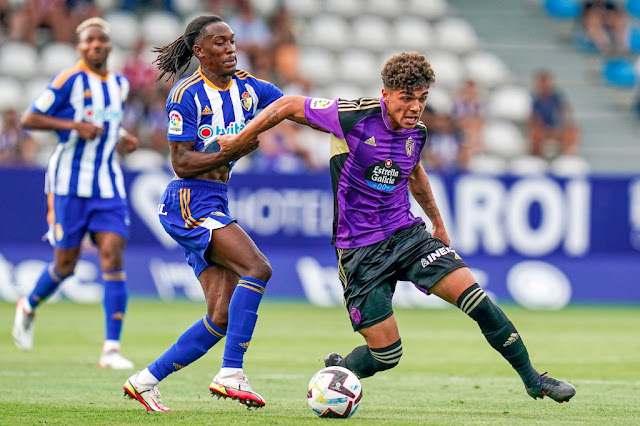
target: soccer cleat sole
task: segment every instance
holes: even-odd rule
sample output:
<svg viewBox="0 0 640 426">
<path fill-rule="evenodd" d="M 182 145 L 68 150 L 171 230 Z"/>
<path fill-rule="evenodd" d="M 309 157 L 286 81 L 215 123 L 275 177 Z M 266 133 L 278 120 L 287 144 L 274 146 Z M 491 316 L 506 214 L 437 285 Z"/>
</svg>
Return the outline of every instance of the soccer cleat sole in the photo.
<svg viewBox="0 0 640 426">
<path fill-rule="evenodd" d="M 210 391 L 213 396 L 217 396 L 219 400 L 221 398 L 227 399 L 228 398 L 238 401 L 241 404 L 246 406 L 248 410 L 252 408 L 258 409 L 263 407 L 266 405 L 265 401 L 250 392 L 242 391 L 231 390 L 224 387 L 213 383 L 210 387 Z"/>
<path fill-rule="evenodd" d="M 148 412 L 160 411 L 161 412 L 169 412 L 173 410 L 165 407 L 163 408 L 159 407 L 155 410 L 149 406 L 145 400 L 143 399 L 128 379 L 123 388 L 124 392 L 124 396 L 129 398 L 138 401 L 146 408 Z"/>
</svg>

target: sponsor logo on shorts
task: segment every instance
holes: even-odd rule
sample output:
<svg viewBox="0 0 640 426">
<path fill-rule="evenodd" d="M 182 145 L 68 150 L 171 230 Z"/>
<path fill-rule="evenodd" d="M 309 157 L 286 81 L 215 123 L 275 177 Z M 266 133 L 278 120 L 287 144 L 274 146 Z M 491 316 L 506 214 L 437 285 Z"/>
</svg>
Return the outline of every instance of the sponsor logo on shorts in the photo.
<svg viewBox="0 0 640 426">
<path fill-rule="evenodd" d="M 327 99 L 321 98 L 313 98 L 311 101 L 310 105 L 310 109 L 326 109 L 330 107 L 334 102 L 334 100 Z"/>
<path fill-rule="evenodd" d="M 355 324 L 359 324 L 361 321 L 362 320 L 361 313 L 358 308 L 354 307 L 352 307 L 349 312 L 350 316 L 352 320 Z"/>
<path fill-rule="evenodd" d="M 171 111 L 169 114 L 169 124 L 168 133 L 174 135 L 181 135 L 183 131 L 183 118 L 181 114 L 177 111 Z"/>
<path fill-rule="evenodd" d="M 450 247 L 441 247 L 436 250 L 420 260 L 422 268 L 425 268 L 439 258 L 446 255 L 450 253 L 454 253 L 456 255 L 456 259 L 459 259 L 459 257 L 455 251 L 455 250 Z"/>
<path fill-rule="evenodd" d="M 509 346 L 514 343 L 519 339 L 519 334 L 517 333 L 511 333 L 509 337 L 505 342 L 503 345 L 503 347 L 505 347 Z"/>
</svg>

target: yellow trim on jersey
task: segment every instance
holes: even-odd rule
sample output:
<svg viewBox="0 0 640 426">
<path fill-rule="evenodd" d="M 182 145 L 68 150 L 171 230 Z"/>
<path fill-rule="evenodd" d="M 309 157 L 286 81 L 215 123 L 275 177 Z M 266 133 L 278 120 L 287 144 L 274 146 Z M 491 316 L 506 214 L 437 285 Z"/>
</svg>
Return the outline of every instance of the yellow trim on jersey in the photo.
<svg viewBox="0 0 640 426">
<path fill-rule="evenodd" d="M 218 91 L 226 91 L 230 89 L 233 83 L 233 79 L 230 79 L 230 80 L 226 88 L 220 88 L 213 83 L 209 80 L 207 78 L 202 72 L 201 67 L 199 67 L 197 71 L 203 79 L 205 83 L 206 84 L 210 87 Z"/>
<path fill-rule="evenodd" d="M 67 69 L 62 71 L 55 77 L 51 83 L 51 86 L 55 89 L 60 89 L 64 84 L 74 74 L 81 70 L 77 64 L 74 68 Z"/>
<path fill-rule="evenodd" d="M 171 102 L 176 102 L 178 93 L 182 90 L 183 87 L 195 79 L 199 78 L 198 74 L 194 72 L 192 75 L 186 78 L 180 83 L 177 85 L 172 94 L 171 98 Z"/>
<path fill-rule="evenodd" d="M 350 152 L 349 148 L 347 144 L 346 139 L 341 139 L 332 134 L 331 133 L 330 140 L 330 158 L 333 158 L 334 156 Z"/>
<path fill-rule="evenodd" d="M 270 83 L 269 81 L 262 79 L 258 78 L 247 72 L 242 70 L 240 70 L 235 73 L 236 77 L 240 80 L 245 80 L 248 78 L 252 78 L 259 81 L 266 83 Z"/>
<path fill-rule="evenodd" d="M 101 80 L 101 81 L 106 82 L 109 77 L 110 73 L 107 69 L 107 74 L 103 76 L 92 70 L 91 70 L 84 60 L 80 60 L 77 65 L 78 68 L 86 72 L 87 73 L 92 74 Z"/>
</svg>

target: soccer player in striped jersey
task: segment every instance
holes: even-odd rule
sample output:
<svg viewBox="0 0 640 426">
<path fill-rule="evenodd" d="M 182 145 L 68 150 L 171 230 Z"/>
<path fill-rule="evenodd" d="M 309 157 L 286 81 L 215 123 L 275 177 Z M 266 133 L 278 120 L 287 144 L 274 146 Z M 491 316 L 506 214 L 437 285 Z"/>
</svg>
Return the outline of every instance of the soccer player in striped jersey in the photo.
<svg viewBox="0 0 640 426">
<path fill-rule="evenodd" d="M 130 377 L 124 384 L 125 394 L 139 401 L 150 411 L 170 411 L 162 404 L 157 387 L 158 383 L 172 373 L 199 359 L 214 345 L 226 336 L 222 367 L 210 385 L 210 391 L 219 397 L 232 398 L 249 407 L 263 407 L 266 401 L 252 389 L 243 371 L 243 357 L 249 345 L 257 319 L 257 309 L 272 273 L 269 262 L 231 215 L 228 208 L 227 187 L 234 161 L 257 148 L 257 140 L 237 151 L 220 150 L 214 138 L 220 135 L 239 133 L 257 112 L 282 96 L 282 92 L 271 83 L 258 79 L 246 72 L 236 70 L 235 36 L 231 28 L 218 16 L 202 16 L 190 21 L 182 36 L 172 43 L 156 50 L 159 54 L 157 61 L 161 74 L 177 75 L 187 66 L 194 54 L 201 66 L 193 73 L 175 84 L 167 99 L 168 133 L 172 163 L 176 176 L 166 189 L 158 207 L 159 218 L 165 230 L 179 243 L 202 286 L 206 299 L 207 313 L 182 334 L 170 348 L 146 368 Z"/>
<path fill-rule="evenodd" d="M 429 89 L 436 82 L 434 73 L 425 56 L 412 52 L 395 55 L 388 60 L 382 70 L 382 98 L 363 98 L 356 101 L 285 96 L 271 104 L 238 135 L 220 136 L 219 145 L 226 150 L 239 150 L 249 146 L 260 133 L 288 117 L 331 132 L 331 174 L 336 206 L 335 210 L 333 242 L 336 248 L 339 276 L 344 288 L 344 298 L 353 329 L 364 337 L 366 344 L 356 348 L 344 358 L 334 352 L 325 358 L 325 366 L 342 366 L 354 371 L 361 379 L 395 367 L 401 359 L 403 348 L 392 307 L 392 297 L 398 280 L 409 280 L 421 291 L 434 294 L 459 308 L 476 321 L 489 344 L 507 360 L 520 376 L 529 395 L 534 398 L 548 396 L 558 402 L 568 401 L 576 392 L 572 385 L 538 373 L 531 364 L 527 350 L 520 335 L 501 309 L 494 304 L 479 285 L 462 259 L 450 246 L 450 240 L 435 201 L 427 175 L 420 161 L 420 153 L 427 142 L 427 129 L 419 119 L 425 108 Z M 432 233 L 427 232 L 423 220 L 410 212 L 410 192 L 432 222 Z"/>
<path fill-rule="evenodd" d="M 107 61 L 111 48 L 108 23 L 99 18 L 90 18 L 77 26 L 77 50 L 82 58 L 75 67 L 61 72 L 53 78 L 47 88 L 24 114 L 21 121 L 22 126 L 34 129 L 56 130 L 59 141 L 46 170 L 46 191 L 49 209 L 47 217 L 49 225 L 48 239 L 54 248 L 54 261 L 43 271 L 30 295 L 18 301 L 12 334 L 16 345 L 23 350 L 31 350 L 33 346 L 35 309 L 54 292 L 73 273 L 80 254 L 81 242 L 88 232 L 98 248 L 104 286 L 104 305 L 106 333 L 99 364 L 101 368 L 132 369 L 134 364 L 120 354 L 120 338 L 127 302 L 126 278 L 123 261 L 123 252 L 128 236 L 129 216 L 123 179 L 116 152 L 118 142 L 125 153 L 137 148 L 138 139 L 127 133 L 121 126 L 124 105 L 129 87 L 126 78 L 108 69 Z"/>
</svg>

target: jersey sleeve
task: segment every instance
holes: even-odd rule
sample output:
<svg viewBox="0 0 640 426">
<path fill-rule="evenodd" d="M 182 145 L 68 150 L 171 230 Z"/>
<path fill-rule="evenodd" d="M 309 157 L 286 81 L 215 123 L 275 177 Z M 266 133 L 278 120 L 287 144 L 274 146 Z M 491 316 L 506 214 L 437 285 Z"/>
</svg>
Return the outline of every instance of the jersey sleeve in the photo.
<svg viewBox="0 0 640 426">
<path fill-rule="evenodd" d="M 305 117 L 309 123 L 325 130 L 333 134 L 340 139 L 344 139 L 345 137 L 339 118 L 338 99 L 333 99 L 313 98 L 309 97 L 305 99 L 304 110 Z"/>
<path fill-rule="evenodd" d="M 171 102 L 171 95 L 169 95 L 166 105 L 168 120 L 167 139 L 170 141 L 184 142 L 185 141 L 195 141 L 197 138 L 197 110 L 195 102 L 192 96 L 185 96 L 189 93 L 185 93 L 180 102 Z"/>
<path fill-rule="evenodd" d="M 30 107 L 31 111 L 52 116 L 55 116 L 56 114 L 65 103 L 69 101 L 72 86 L 77 76 L 69 78 L 67 71 L 63 71 L 53 77 L 47 87 L 35 100 Z"/>
<path fill-rule="evenodd" d="M 258 97 L 258 102 L 257 109 L 259 110 L 264 108 L 270 104 L 284 95 L 282 91 L 278 87 L 271 83 L 263 80 L 255 79 L 254 83 L 256 86 Z"/>
</svg>

